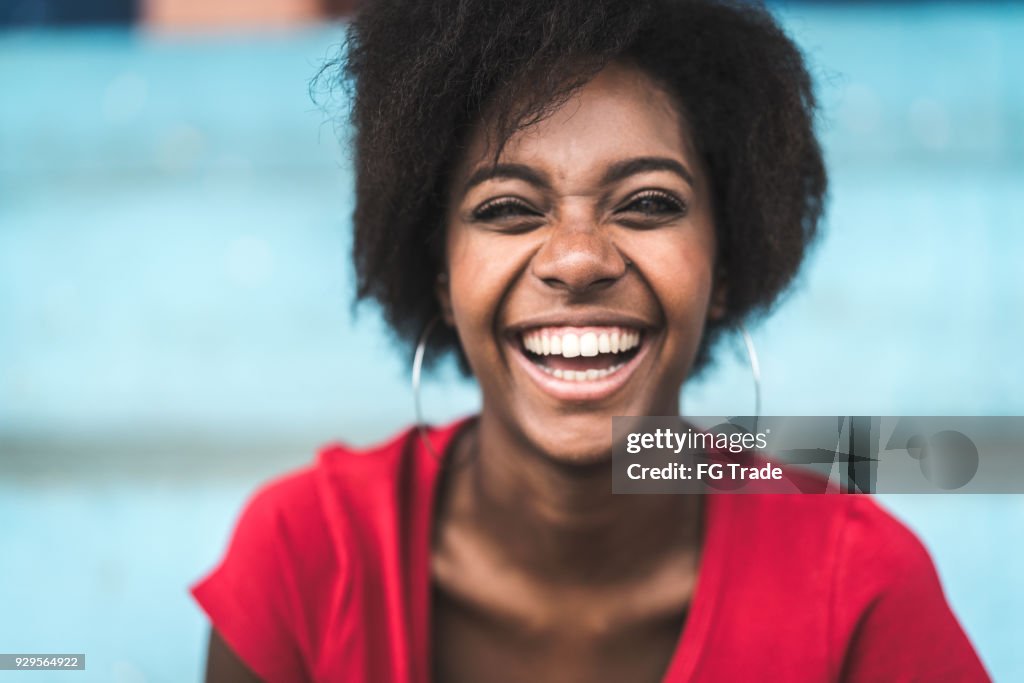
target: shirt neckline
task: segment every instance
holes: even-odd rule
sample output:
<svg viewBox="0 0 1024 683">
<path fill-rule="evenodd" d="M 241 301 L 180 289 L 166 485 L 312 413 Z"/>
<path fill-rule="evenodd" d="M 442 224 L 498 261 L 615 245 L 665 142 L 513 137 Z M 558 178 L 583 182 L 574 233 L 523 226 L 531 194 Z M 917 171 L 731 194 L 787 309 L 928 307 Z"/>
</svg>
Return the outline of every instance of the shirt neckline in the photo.
<svg viewBox="0 0 1024 683">
<path fill-rule="evenodd" d="M 711 628 L 721 587 L 730 528 L 732 524 L 730 496 L 707 493 L 703 513 L 703 543 L 693 595 L 686 619 L 660 683 L 679 683 L 694 679 Z M 417 429 L 412 430 L 418 461 L 427 463 L 427 491 L 424 514 L 418 515 L 418 536 L 427 540 L 419 546 L 420 555 L 414 564 L 419 567 L 417 580 L 422 582 L 419 592 L 422 610 L 412 610 L 420 615 L 421 653 L 419 663 L 420 681 L 432 683 L 433 650 L 432 613 L 433 609 L 430 559 L 433 529 L 442 468 L 451 446 L 466 428 L 479 418 L 473 414 L 442 427 L 428 428 L 425 433 Z M 423 440 L 429 439 L 429 447 Z"/>
</svg>

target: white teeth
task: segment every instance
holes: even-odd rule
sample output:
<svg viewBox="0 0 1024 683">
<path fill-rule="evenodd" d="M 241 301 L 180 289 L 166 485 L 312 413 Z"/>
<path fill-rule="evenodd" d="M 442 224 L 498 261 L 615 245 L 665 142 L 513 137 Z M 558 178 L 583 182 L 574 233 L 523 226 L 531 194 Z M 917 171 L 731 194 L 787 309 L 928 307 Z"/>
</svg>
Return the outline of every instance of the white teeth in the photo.
<svg viewBox="0 0 1024 683">
<path fill-rule="evenodd" d="M 553 334 L 546 330 L 534 330 L 523 335 L 523 345 L 530 352 L 537 355 L 560 355 L 567 358 L 582 357 L 591 357 L 607 353 L 622 353 L 637 347 L 640 342 L 640 332 L 617 328 L 606 328 L 608 331 L 587 331 L 580 335 L 575 333 Z"/>
<path fill-rule="evenodd" d="M 626 364 L 620 363 L 605 369 L 592 369 L 584 371 L 553 369 L 546 366 L 538 366 L 545 372 L 559 379 L 578 382 L 591 381 L 605 378 L 622 368 Z"/>
<path fill-rule="evenodd" d="M 575 334 L 569 333 L 562 336 L 562 356 L 566 358 L 572 358 L 580 355 L 579 337 Z"/>
<path fill-rule="evenodd" d="M 582 335 L 579 339 L 579 347 L 580 355 L 586 357 L 593 357 L 598 355 L 598 339 L 596 333 L 589 332 Z"/>
<path fill-rule="evenodd" d="M 532 330 L 522 336 L 523 346 L 531 353 L 542 356 L 556 355 L 567 358 L 584 357 L 595 357 L 601 354 L 616 354 L 626 352 L 640 345 L 641 335 L 639 331 L 621 328 L 608 327 L 594 331 L 586 331 L 581 334 L 569 332 L 563 334 L 551 333 L 552 328 Z M 623 368 L 626 363 L 619 363 L 603 369 L 570 370 L 556 369 L 537 362 L 537 366 L 550 375 L 563 381 L 576 382 L 596 381 L 605 378 Z"/>
</svg>

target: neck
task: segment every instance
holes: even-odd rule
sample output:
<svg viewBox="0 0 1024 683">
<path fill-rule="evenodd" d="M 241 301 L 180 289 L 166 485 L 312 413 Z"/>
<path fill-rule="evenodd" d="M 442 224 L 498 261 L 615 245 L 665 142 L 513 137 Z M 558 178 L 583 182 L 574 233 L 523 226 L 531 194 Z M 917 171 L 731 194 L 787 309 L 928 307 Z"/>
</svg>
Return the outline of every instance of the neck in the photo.
<svg viewBox="0 0 1024 683">
<path fill-rule="evenodd" d="M 560 463 L 517 439 L 498 420 L 482 415 L 473 434 L 465 443 L 452 490 L 452 511 L 459 520 L 495 543 L 494 552 L 499 553 L 514 567 L 547 581 L 608 583 L 646 574 L 667 560 L 695 552 L 699 542 L 701 501 L 699 496 L 677 495 L 612 495 L 611 488 L 612 465 L 609 457 L 596 464 L 578 465 Z"/>
</svg>

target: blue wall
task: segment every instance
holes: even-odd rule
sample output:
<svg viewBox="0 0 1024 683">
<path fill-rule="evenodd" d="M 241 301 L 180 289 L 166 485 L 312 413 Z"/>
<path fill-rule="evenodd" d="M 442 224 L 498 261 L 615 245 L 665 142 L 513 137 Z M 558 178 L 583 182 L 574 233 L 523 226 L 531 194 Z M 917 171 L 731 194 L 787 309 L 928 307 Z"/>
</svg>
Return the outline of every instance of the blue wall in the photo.
<svg viewBox="0 0 1024 683">
<path fill-rule="evenodd" d="M 405 360 L 388 340 L 373 309 L 351 316 L 346 221 L 352 207 L 351 176 L 332 121 L 307 98 L 308 80 L 341 36 L 337 26 L 303 32 L 185 39 L 110 30 L 0 33 L 0 512 L 6 545 L 0 553 L 0 651 L 85 651 L 89 666 L 81 681 L 183 681 L 199 677 L 206 625 L 184 590 L 217 560 L 242 500 L 258 481 L 309 459 L 315 446 L 334 437 L 364 444 L 412 421 Z M 824 110 L 821 129 L 834 182 L 825 236 L 793 296 L 755 332 L 763 364 L 766 414 L 1023 414 L 1024 288 L 1018 266 L 1024 254 L 1024 43 L 1024 9 L 1006 5 L 788 6 L 782 16 L 815 65 Z M 1024 607 L 1021 497 L 888 497 L 883 501 L 922 536 L 935 558 L 953 605 L 998 681 L 1024 676 Z M 719 366 L 684 397 L 691 414 L 736 414 L 751 409 L 750 383 L 740 356 L 726 352 Z M 438 421 L 474 408 L 476 391 L 444 371 L 424 392 L 430 416 Z"/>
</svg>

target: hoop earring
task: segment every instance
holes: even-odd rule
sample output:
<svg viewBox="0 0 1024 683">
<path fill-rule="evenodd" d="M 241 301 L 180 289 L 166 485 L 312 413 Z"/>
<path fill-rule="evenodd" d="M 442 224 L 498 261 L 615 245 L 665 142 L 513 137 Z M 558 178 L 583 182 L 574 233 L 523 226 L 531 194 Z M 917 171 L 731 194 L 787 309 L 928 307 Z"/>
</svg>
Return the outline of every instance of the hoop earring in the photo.
<svg viewBox="0 0 1024 683">
<path fill-rule="evenodd" d="M 762 394 L 761 389 L 761 377 L 759 360 L 753 340 L 746 327 L 740 322 L 738 326 L 743 338 L 751 371 L 754 391 L 755 407 L 754 415 L 756 424 L 761 415 L 761 408 L 762 404 L 761 399 Z"/>
<path fill-rule="evenodd" d="M 437 316 L 428 323 L 418 340 L 415 350 L 412 366 L 411 384 L 413 397 L 416 426 L 420 437 L 429 452 L 437 461 L 440 457 L 434 448 L 428 436 L 425 422 L 423 418 L 420 393 L 423 361 L 425 357 L 427 341 L 441 317 Z"/>
<path fill-rule="evenodd" d="M 762 400 L 761 379 L 761 375 L 759 359 L 753 339 L 747 329 L 742 323 L 738 323 L 737 327 L 743 339 L 748 362 L 751 371 L 754 395 L 754 423 L 755 427 L 761 415 Z"/>
</svg>

